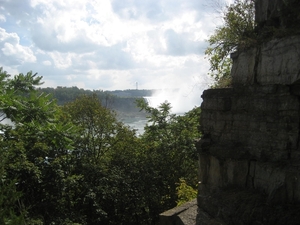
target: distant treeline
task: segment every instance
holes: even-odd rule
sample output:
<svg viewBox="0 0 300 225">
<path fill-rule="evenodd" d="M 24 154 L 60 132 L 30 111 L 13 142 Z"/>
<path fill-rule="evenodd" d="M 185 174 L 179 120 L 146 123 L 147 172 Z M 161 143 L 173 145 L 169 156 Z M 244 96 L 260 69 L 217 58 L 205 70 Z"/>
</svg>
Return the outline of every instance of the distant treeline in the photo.
<svg viewBox="0 0 300 225">
<path fill-rule="evenodd" d="M 151 96 L 156 90 L 153 89 L 151 90 L 144 89 L 140 90 L 136 89 L 120 90 L 109 91 L 97 90 L 87 90 L 80 88 L 76 87 L 65 87 L 59 86 L 55 88 L 48 87 L 46 88 L 39 88 L 39 91 L 52 95 L 52 97 L 56 99 L 58 105 L 65 105 L 66 103 L 74 101 L 77 98 L 83 95 L 90 95 L 94 94 L 98 96 L 101 101 L 103 106 L 112 110 L 116 111 L 121 117 L 144 116 L 145 114 L 144 112 L 140 112 L 140 109 L 136 105 L 135 101 L 139 98 L 142 98 L 146 96 Z"/>
</svg>

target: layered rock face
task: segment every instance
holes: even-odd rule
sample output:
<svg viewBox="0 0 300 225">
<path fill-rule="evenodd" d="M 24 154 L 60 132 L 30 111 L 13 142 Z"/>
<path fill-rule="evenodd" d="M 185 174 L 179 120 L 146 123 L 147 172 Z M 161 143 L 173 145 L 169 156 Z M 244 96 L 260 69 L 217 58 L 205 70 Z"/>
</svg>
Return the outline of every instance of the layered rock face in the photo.
<svg viewBox="0 0 300 225">
<path fill-rule="evenodd" d="M 219 89 L 207 90 L 203 94 L 201 121 L 203 136 L 198 148 L 200 157 L 200 178 L 198 203 L 199 207 L 214 218 L 222 219 L 224 224 L 291 224 L 289 219 L 293 217 L 290 210 L 284 209 L 288 205 L 297 205 L 300 201 L 300 151 L 299 147 L 300 117 L 300 105 L 299 96 L 292 92 L 290 87 L 283 85 L 269 85 L 259 86 L 254 85 L 229 89 Z M 300 220 L 300 215 L 297 221 L 296 225 Z"/>
<path fill-rule="evenodd" d="M 264 43 L 260 46 L 251 48 L 243 51 L 232 54 L 233 65 L 231 74 L 233 78 L 233 86 L 240 86 L 257 84 L 262 85 L 279 84 L 290 85 L 300 81 L 300 65 L 299 67 L 300 59 L 300 34 L 287 37 L 274 39 Z"/>
<path fill-rule="evenodd" d="M 236 53 L 232 56 L 234 64 L 232 70 L 233 88 L 205 90 L 203 94 L 202 111 L 200 121 L 203 137 L 198 144 L 199 158 L 199 182 L 198 203 L 199 211 L 209 215 L 210 219 L 201 224 L 299 224 L 300 218 L 300 82 L 300 35 L 294 35 L 271 39 L 257 46 Z M 278 26 L 285 26 L 285 21 L 280 13 L 289 1 L 273 0 L 256 1 L 257 16 L 256 20 L 263 30 L 267 24 L 281 24 Z M 291 0 L 290 5 L 296 4 Z"/>
</svg>

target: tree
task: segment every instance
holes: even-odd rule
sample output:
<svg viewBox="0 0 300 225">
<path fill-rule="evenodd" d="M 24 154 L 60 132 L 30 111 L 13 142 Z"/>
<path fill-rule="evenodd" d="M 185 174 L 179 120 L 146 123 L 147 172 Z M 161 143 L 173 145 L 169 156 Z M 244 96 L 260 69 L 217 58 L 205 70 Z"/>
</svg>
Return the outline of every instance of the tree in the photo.
<svg viewBox="0 0 300 225">
<path fill-rule="evenodd" d="M 146 156 L 147 160 L 147 165 L 151 165 L 152 173 L 150 177 L 152 185 L 148 187 L 148 199 L 147 199 L 149 210 L 153 218 L 162 212 L 175 206 L 178 199 L 176 188 L 176 185 L 181 177 L 183 179 L 195 189 L 197 185 L 197 156 L 195 142 L 201 135 L 198 128 L 199 126 L 200 106 L 195 108 L 189 112 L 182 116 L 176 116 L 175 114 L 171 114 L 171 105 L 167 102 L 162 103 L 158 108 L 152 108 L 142 99 L 138 101 L 138 106 L 149 114 L 149 118 L 148 123 L 145 128 L 145 131 L 141 138 L 144 143 L 144 147 L 143 152 Z"/>
<path fill-rule="evenodd" d="M 133 130 L 118 121 L 114 113 L 103 106 L 96 95 L 83 96 L 63 107 L 59 107 L 49 95 L 39 92 L 36 87 L 41 83 L 41 78 L 31 72 L 25 74 L 19 74 L 12 78 L 9 74 L 0 69 L 0 110 L 3 118 L 11 119 L 11 124 L 0 124 L 0 223 L 7 224 L 100 224 L 116 225 L 121 224 L 156 224 L 159 213 L 176 205 L 178 197 L 176 193 L 176 184 L 181 177 L 194 188 L 196 184 L 197 162 L 194 140 L 200 136 L 197 128 L 200 108 L 196 108 L 183 116 L 177 116 L 170 113 L 171 107 L 169 103 L 162 104 L 160 108 L 154 109 L 143 103 L 140 105 L 150 114 L 149 123 L 143 136 L 139 138 Z"/>
<path fill-rule="evenodd" d="M 115 113 L 114 113 L 102 105 L 98 95 L 84 95 L 69 103 L 62 108 L 67 118 L 68 116 L 77 127 L 77 135 L 75 143 L 75 150 L 71 153 L 77 157 L 75 163 L 77 172 L 82 176 L 81 184 L 80 205 L 80 209 L 78 208 L 77 214 L 84 216 L 87 224 L 124 224 L 128 223 L 133 224 L 132 220 L 132 216 L 137 209 L 132 207 L 131 201 L 137 202 L 139 198 L 132 199 L 137 196 L 132 196 L 132 190 L 134 190 L 133 183 L 129 177 L 138 169 L 130 167 L 133 170 L 128 170 L 129 165 L 132 165 L 135 158 L 138 146 L 136 140 L 137 138 L 134 132 L 117 120 Z"/>
<path fill-rule="evenodd" d="M 66 121 L 62 122 L 61 112 L 50 96 L 36 91 L 36 86 L 41 85 L 41 78 L 29 71 L 26 75 L 21 73 L 11 78 L 12 77 L 1 69 L 0 74 L 1 98 L 0 107 L 3 117 L 11 120 L 12 124 L 0 124 L 1 136 L 1 174 L 2 178 L 1 189 L 5 190 L 8 188 L 19 193 L 17 198 L 11 198 L 16 203 L 12 206 L 16 215 L 26 215 L 26 224 L 43 223 L 49 224 L 52 222 L 62 223 L 66 218 L 71 218 L 72 209 L 68 210 L 64 204 L 71 195 L 67 193 L 78 179 L 72 172 L 72 157 L 69 153 L 72 149 L 73 140 L 74 134 L 73 125 Z M 10 186 L 12 181 L 15 189 Z M 1 192 L 2 197 L 7 192 Z M 21 209 L 27 211 L 25 212 L 20 212 Z"/>
<path fill-rule="evenodd" d="M 188 185 L 187 185 L 186 181 L 182 178 L 180 178 L 179 181 L 177 188 L 176 187 L 178 198 L 177 205 L 179 206 L 191 200 L 196 198 L 197 196 L 197 190 L 192 187 Z"/>
<path fill-rule="evenodd" d="M 0 166 L 0 184 L 1 188 L 0 195 L 0 221 L 4 224 L 21 224 L 25 223 L 25 216 L 26 212 L 21 203 L 21 198 L 25 194 L 17 187 L 21 182 L 19 174 L 14 173 L 13 166 L 20 171 L 21 169 L 20 165 L 23 160 L 24 155 L 20 153 L 19 148 L 21 141 L 16 138 L 16 129 L 21 126 L 26 126 L 25 124 L 28 116 L 36 117 L 37 115 L 32 112 L 32 115 L 25 113 L 29 108 L 24 105 L 24 98 L 34 89 L 34 85 L 40 84 L 41 78 L 30 72 L 25 75 L 24 74 L 20 74 L 11 79 L 9 74 L 0 67 L 0 93 L 1 99 L 0 103 L 1 121 L 2 122 L 6 119 L 13 121 L 13 124 L 0 124 L 0 130 L 1 134 L 0 138 L 1 142 L 0 159 L 1 157 Z M 26 132 L 22 135 L 26 136 Z"/>
<path fill-rule="evenodd" d="M 88 160 L 87 164 L 88 163 L 96 164 L 100 162 L 101 158 L 105 157 L 117 142 L 117 135 L 122 128 L 123 124 L 118 121 L 115 114 L 111 111 L 103 106 L 97 95 L 84 95 L 78 98 L 73 102 L 66 104 L 63 109 L 69 115 L 72 122 L 79 127 L 78 136 L 76 139 L 76 150 L 80 155 L 80 160 Z"/>
<path fill-rule="evenodd" d="M 24 224 L 25 222 L 25 216 L 26 212 L 20 203 L 20 199 L 22 193 L 16 190 L 16 180 L 12 180 L 8 179 L 7 175 L 6 166 L 8 164 L 7 160 L 7 156 L 6 147 L 1 138 L 0 143 L 0 224 L 13 224 L 11 225 Z"/>
<path fill-rule="evenodd" d="M 222 17 L 223 21 L 223 26 L 217 27 L 213 35 L 208 38 L 209 46 L 204 53 L 207 55 L 210 65 L 210 75 L 214 78 L 216 87 L 229 86 L 231 83 L 231 77 L 230 72 L 232 64 L 230 57 L 230 53 L 234 52 L 239 48 L 246 48 L 250 46 L 254 43 L 256 39 L 255 28 L 255 9 L 254 0 L 235 0 L 233 4 L 225 7 Z"/>
</svg>

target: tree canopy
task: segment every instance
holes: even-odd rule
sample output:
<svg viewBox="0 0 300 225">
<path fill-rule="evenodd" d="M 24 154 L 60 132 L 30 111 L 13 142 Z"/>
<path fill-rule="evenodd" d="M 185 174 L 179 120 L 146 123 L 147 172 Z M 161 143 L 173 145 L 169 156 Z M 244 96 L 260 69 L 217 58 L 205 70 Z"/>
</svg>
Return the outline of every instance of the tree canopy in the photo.
<svg viewBox="0 0 300 225">
<path fill-rule="evenodd" d="M 197 160 L 195 146 L 195 139 L 199 138 L 198 123 L 200 108 L 196 108 L 182 116 L 170 114 L 171 104 L 164 103 L 158 108 L 151 108 L 142 99 L 138 105 L 148 113 L 149 119 L 143 135 L 139 136 L 130 128 L 118 120 L 114 112 L 105 107 L 97 95 L 83 95 L 63 106 L 58 106 L 52 96 L 42 92 L 37 88 L 42 82 L 42 78 L 31 72 L 14 76 L 9 75 L 1 67 L 0 75 L 0 224 L 22 224 L 43 225 L 57 224 L 70 225 L 105 224 L 109 225 L 130 224 L 156 224 L 160 213 L 194 197 L 197 181 Z M 3 122 L 10 119 L 10 123 Z"/>
<path fill-rule="evenodd" d="M 253 44 L 256 40 L 255 27 L 255 9 L 254 0 L 235 0 L 233 4 L 226 6 L 224 10 L 222 10 L 222 15 L 223 25 L 217 27 L 212 35 L 208 38 L 209 46 L 205 52 L 210 64 L 210 75 L 214 78 L 216 87 L 225 87 L 231 85 L 231 77 L 230 72 L 232 64 L 230 57 L 230 53 L 234 52 L 240 48 L 246 48 Z"/>
</svg>

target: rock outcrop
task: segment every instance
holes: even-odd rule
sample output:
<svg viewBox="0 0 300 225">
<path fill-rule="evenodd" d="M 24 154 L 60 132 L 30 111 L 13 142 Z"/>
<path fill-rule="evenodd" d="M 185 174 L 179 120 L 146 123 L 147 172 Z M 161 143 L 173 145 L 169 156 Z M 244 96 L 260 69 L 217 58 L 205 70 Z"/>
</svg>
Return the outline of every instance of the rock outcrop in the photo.
<svg viewBox="0 0 300 225">
<path fill-rule="evenodd" d="M 160 214 L 160 224 L 163 225 L 194 225 L 196 224 L 197 212 L 197 199 L 195 199 L 182 205 L 169 210 Z"/>
<path fill-rule="evenodd" d="M 233 86 L 255 85 L 253 84 L 264 85 L 277 84 L 290 85 L 294 84 L 300 80 L 300 72 L 299 68 L 300 56 L 300 35 L 291 36 L 282 38 L 277 38 L 270 41 L 266 42 L 261 45 L 240 52 L 232 53 L 233 65 L 231 74 L 233 78 Z"/>
<path fill-rule="evenodd" d="M 203 212 L 211 218 L 197 224 L 299 224 L 300 218 L 299 212 L 300 208 L 300 36 L 296 30 L 291 35 L 287 33 L 279 37 L 269 38 L 248 49 L 240 50 L 232 55 L 233 61 L 232 73 L 233 87 L 225 89 L 213 89 L 204 91 L 200 121 L 203 137 L 198 144 L 199 158 L 199 174 L 200 180 L 198 196 L 198 202 L 199 212 Z M 300 17 L 294 13 L 296 7 L 300 8 L 298 0 L 285 1 L 281 0 L 256 0 L 256 19 L 261 31 L 271 26 L 277 29 L 298 28 Z"/>
<path fill-rule="evenodd" d="M 203 136 L 197 147 L 199 154 L 199 186 L 197 202 L 198 210 L 196 219 L 183 222 L 184 215 L 191 215 L 186 207 L 184 211 L 176 209 L 161 214 L 161 224 L 188 224 L 207 225 L 236 224 L 240 225 L 283 224 L 300 224 L 300 77 L 300 5 L 299 0 L 256 0 L 257 42 L 246 49 L 240 49 L 231 56 L 233 60 L 232 75 L 232 88 L 207 90 L 203 92 L 200 123 Z M 191 207 L 192 212 L 196 211 Z"/>
<path fill-rule="evenodd" d="M 299 146 L 300 120 L 300 97 L 292 92 L 290 87 L 283 85 L 266 85 L 262 86 L 253 85 L 229 89 L 215 89 L 204 91 L 203 96 L 201 122 L 203 137 L 199 143 L 200 179 L 198 202 L 199 207 L 213 218 L 217 218 L 227 224 L 297 224 L 300 220 L 300 214 L 296 223 L 293 223 L 286 219 L 292 219 L 294 211 L 287 207 L 295 206 L 299 211 L 300 195 L 300 151 Z"/>
</svg>

